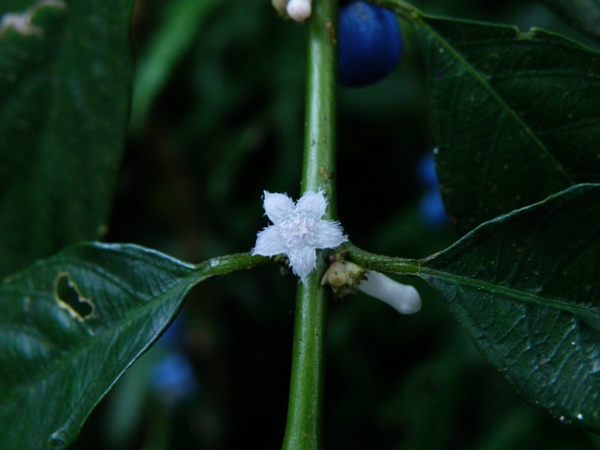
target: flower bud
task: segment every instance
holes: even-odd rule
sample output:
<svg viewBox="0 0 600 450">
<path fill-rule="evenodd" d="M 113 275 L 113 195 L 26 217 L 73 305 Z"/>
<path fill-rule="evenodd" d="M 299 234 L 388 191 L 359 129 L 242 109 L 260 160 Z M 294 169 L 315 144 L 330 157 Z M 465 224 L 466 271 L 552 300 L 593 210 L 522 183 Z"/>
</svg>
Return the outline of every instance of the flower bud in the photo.
<svg viewBox="0 0 600 450">
<path fill-rule="evenodd" d="M 346 261 L 335 261 L 330 266 L 326 272 L 322 280 L 322 285 L 329 284 L 337 297 L 341 298 L 351 293 L 356 293 L 359 282 L 364 279 L 365 269 L 353 263 Z"/>
<path fill-rule="evenodd" d="M 311 14 L 311 4 L 310 0 L 290 0 L 287 5 L 286 10 L 290 18 L 298 22 L 302 22 L 308 18 Z"/>
<path fill-rule="evenodd" d="M 333 287 L 339 287 L 347 284 L 350 280 L 349 276 L 348 271 L 343 263 L 339 262 L 333 262 L 329 268 L 326 272 L 326 280 L 324 277 L 324 281 L 326 281 L 326 284 L 329 284 Z"/>
<path fill-rule="evenodd" d="M 412 314 L 418 312 L 421 308 L 421 301 L 419 293 L 413 286 L 401 284 L 378 272 L 370 271 L 366 275 L 366 279 L 360 282 L 357 288 L 365 293 L 381 300 L 391 306 L 399 312 L 403 314 Z"/>
<path fill-rule="evenodd" d="M 312 0 L 271 0 L 274 7 L 282 16 L 291 18 L 293 20 L 299 22 L 303 22 L 311 15 L 312 9 L 311 4 Z"/>
</svg>

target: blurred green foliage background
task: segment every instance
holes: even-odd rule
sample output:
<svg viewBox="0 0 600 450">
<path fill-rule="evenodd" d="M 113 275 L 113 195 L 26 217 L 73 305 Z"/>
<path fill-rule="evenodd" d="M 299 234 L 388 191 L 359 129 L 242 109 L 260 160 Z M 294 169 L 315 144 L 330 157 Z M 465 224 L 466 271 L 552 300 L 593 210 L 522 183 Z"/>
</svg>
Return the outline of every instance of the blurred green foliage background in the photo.
<svg viewBox="0 0 600 450">
<path fill-rule="evenodd" d="M 138 243 L 192 262 L 253 248 L 256 232 L 268 224 L 261 207 L 263 189 L 298 196 L 302 150 L 304 91 L 304 31 L 301 25 L 280 19 L 267 0 L 138 0 L 133 21 L 133 41 L 138 65 L 129 139 L 119 178 L 107 241 Z M 598 437 L 566 428 L 526 405 L 477 352 L 435 293 L 421 282 L 424 310 L 413 316 L 401 316 L 386 305 L 360 294 L 330 304 L 325 423 L 326 449 L 600 449 Z M 286 415 L 296 280 L 271 265 L 250 273 L 239 273 L 206 283 L 191 293 L 170 343 L 159 343 L 130 370 L 87 421 L 75 449 L 193 448 L 228 449 L 281 447 Z M 421 159 L 432 151 L 423 63 L 410 28 L 404 23 L 405 53 L 399 66 L 383 83 L 360 89 L 339 88 L 338 214 L 353 243 L 374 253 L 420 258 L 445 248 L 458 238 L 449 225 L 429 225 L 418 212 L 426 187 L 417 173 Z M 538 1 L 498 0 L 420 0 L 415 6 L 432 14 L 546 28 L 579 37 Z M 153 381 L 154 368 L 174 349 L 184 356 L 193 374 L 182 378 L 188 389 L 172 392 Z"/>
</svg>

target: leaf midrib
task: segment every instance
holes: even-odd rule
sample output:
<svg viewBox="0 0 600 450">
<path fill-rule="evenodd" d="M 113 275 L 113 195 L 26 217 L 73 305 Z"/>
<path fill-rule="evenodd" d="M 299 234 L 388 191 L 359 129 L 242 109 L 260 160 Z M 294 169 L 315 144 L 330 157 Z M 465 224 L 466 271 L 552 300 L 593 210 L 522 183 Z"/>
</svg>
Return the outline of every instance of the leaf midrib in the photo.
<svg viewBox="0 0 600 450">
<path fill-rule="evenodd" d="M 426 19 L 432 18 L 420 12 L 410 16 L 412 21 L 425 31 L 458 61 L 465 68 L 465 72 L 468 73 L 480 83 L 484 88 L 496 101 L 512 120 L 516 122 L 528 135 L 545 155 L 555 168 L 565 179 L 570 185 L 574 185 L 575 183 L 568 174 L 559 162 L 532 130 L 502 98 L 483 76 L 447 41 L 432 28 L 426 21 Z"/>
<path fill-rule="evenodd" d="M 455 274 L 441 270 L 421 265 L 417 275 L 427 281 L 430 278 L 436 278 L 448 281 L 475 289 L 482 290 L 507 297 L 518 299 L 519 302 L 532 303 L 544 307 L 555 309 L 573 314 L 581 318 L 592 315 L 596 315 L 600 320 L 600 311 L 596 311 L 581 305 L 572 304 L 565 300 L 557 298 L 539 296 L 533 293 L 512 288 L 481 279 Z"/>
</svg>

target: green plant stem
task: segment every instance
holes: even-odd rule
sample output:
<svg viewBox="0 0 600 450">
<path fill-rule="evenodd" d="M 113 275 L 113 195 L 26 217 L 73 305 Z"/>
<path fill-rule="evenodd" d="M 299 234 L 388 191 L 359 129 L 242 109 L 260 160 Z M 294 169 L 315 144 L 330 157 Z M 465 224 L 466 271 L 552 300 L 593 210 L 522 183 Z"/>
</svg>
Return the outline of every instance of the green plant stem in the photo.
<svg viewBox="0 0 600 450">
<path fill-rule="evenodd" d="M 303 192 L 325 190 L 329 199 L 328 218 L 334 217 L 335 205 L 334 191 L 336 104 L 336 58 L 337 0 L 314 0 L 312 14 L 307 24 L 307 80 L 305 136 L 302 187 Z M 322 448 L 323 393 L 325 356 L 327 293 L 320 283 L 325 263 L 325 256 L 321 251 L 317 268 L 309 276 L 307 281 L 299 285 L 297 296 L 290 394 L 287 423 L 283 449 L 296 450 Z"/>
<path fill-rule="evenodd" d="M 313 13 L 308 22 L 307 55 L 307 77 L 305 138 L 302 180 L 303 192 L 310 191 L 326 190 L 330 200 L 331 214 L 335 202 L 334 187 L 335 152 L 336 144 L 336 102 L 337 68 L 336 36 L 337 30 L 337 0 L 315 0 Z"/>
<path fill-rule="evenodd" d="M 355 246 L 348 242 L 341 247 L 346 253 L 346 258 L 358 264 L 365 269 L 379 271 L 377 272 L 391 273 L 399 275 L 416 275 L 420 277 L 422 261 L 379 255 L 367 252 Z"/>
<path fill-rule="evenodd" d="M 289 450 L 309 450 L 322 448 L 322 432 L 323 396 L 325 355 L 326 317 L 327 298 L 324 290 L 318 286 L 318 279 L 312 276 L 316 283 L 309 281 L 299 286 L 298 290 L 295 315 L 295 327 L 287 425 L 283 448 Z"/>
</svg>

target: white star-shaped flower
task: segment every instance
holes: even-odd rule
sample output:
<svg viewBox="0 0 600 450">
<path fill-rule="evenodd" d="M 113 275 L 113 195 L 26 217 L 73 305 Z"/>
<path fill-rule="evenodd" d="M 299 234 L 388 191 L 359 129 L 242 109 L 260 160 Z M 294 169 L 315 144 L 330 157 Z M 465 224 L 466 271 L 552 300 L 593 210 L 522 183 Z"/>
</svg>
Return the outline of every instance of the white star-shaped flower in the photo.
<svg viewBox="0 0 600 450">
<path fill-rule="evenodd" d="M 273 224 L 258 233 L 256 242 L 252 255 L 274 256 L 284 253 L 289 259 L 292 270 L 304 282 L 307 276 L 316 267 L 316 249 L 335 248 L 347 240 L 342 228 L 338 222 L 323 219 L 327 206 L 327 201 L 323 192 L 306 192 L 295 204 L 291 198 L 284 194 L 264 192 L 263 206 L 266 214 Z"/>
</svg>

